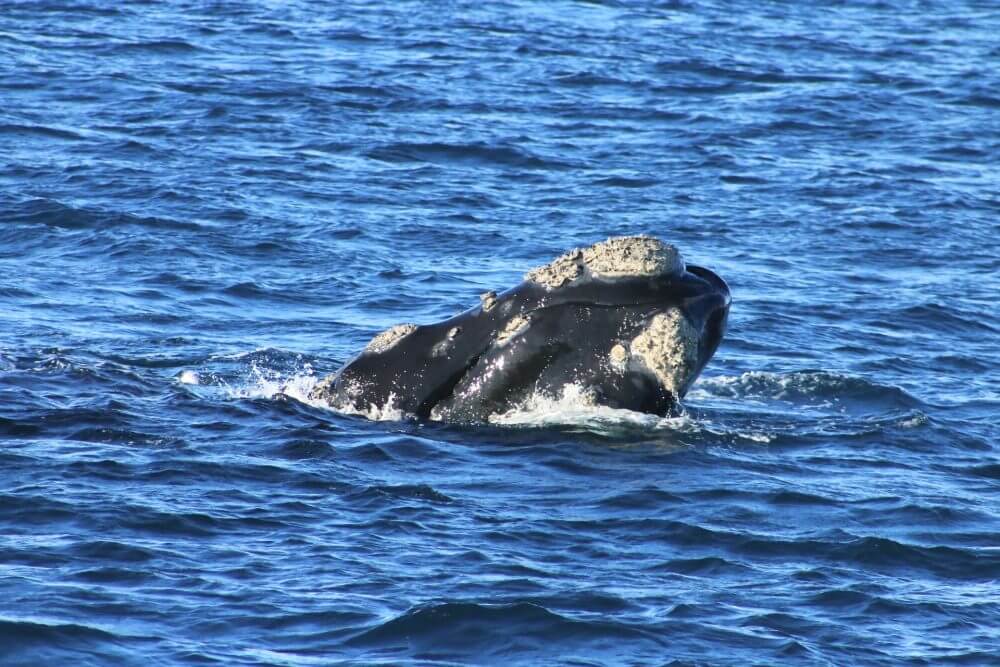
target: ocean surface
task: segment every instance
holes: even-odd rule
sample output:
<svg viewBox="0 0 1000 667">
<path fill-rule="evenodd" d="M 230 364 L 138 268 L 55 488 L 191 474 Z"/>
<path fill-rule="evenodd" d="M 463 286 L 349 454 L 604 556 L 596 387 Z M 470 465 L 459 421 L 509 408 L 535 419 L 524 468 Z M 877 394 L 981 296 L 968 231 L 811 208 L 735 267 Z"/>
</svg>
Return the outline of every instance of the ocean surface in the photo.
<svg viewBox="0 0 1000 667">
<path fill-rule="evenodd" d="M 13 665 L 995 665 L 1000 663 L 1000 8 L 996 2 L 643 2 L 330 2 L 4 0 L 0 9 L 0 665 Z M 655 235 L 726 278 L 734 291 L 729 334 L 676 417 L 589 409 L 571 396 L 535 403 L 482 428 L 345 416 L 308 402 L 308 390 L 389 324 L 436 321 L 477 304 L 479 292 L 516 285 L 525 271 L 575 246 L 638 232 Z"/>
</svg>

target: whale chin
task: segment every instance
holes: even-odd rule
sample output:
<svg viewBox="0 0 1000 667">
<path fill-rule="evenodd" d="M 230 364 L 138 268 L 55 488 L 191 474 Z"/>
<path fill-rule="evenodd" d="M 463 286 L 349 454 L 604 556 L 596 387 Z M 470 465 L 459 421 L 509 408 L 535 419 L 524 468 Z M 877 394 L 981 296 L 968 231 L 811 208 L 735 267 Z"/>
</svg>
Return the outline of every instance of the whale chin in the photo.
<svg viewBox="0 0 1000 667">
<path fill-rule="evenodd" d="M 420 419 L 481 423 L 539 396 L 558 397 L 569 384 L 583 388 L 595 404 L 663 415 L 673 410 L 715 352 L 724 334 L 731 299 L 728 286 L 719 276 L 704 267 L 686 265 L 676 248 L 652 237 L 616 237 L 566 254 L 527 273 L 523 282 L 499 295 L 490 291 L 482 296 L 480 304 L 443 322 L 425 325 L 401 324 L 377 335 L 357 356 L 315 388 L 311 397 L 348 412 L 368 413 L 389 408 Z"/>
</svg>

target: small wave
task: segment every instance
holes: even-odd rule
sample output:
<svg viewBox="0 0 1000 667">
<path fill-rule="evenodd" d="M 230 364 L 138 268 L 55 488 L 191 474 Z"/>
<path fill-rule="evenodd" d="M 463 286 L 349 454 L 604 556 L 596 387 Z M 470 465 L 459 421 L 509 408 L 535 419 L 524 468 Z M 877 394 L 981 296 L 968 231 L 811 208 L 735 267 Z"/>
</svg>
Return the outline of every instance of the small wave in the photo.
<svg viewBox="0 0 1000 667">
<path fill-rule="evenodd" d="M 901 573 L 909 571 L 920 570 L 951 578 L 992 579 L 1000 575 L 1000 559 L 990 550 L 968 547 L 936 546 L 925 546 L 904 543 L 884 537 L 872 537 L 840 536 L 836 539 L 809 539 L 799 540 L 769 539 L 759 536 L 746 540 L 734 549 L 742 555 L 766 556 L 787 558 L 793 556 L 826 558 L 833 562 L 871 569 Z"/>
<path fill-rule="evenodd" d="M 835 401 L 856 400 L 864 402 L 873 400 L 888 403 L 894 407 L 915 408 L 920 402 L 900 388 L 874 383 L 864 378 L 824 371 L 804 371 L 785 373 L 750 371 L 737 376 L 718 376 L 699 380 L 689 394 L 691 398 L 702 399 L 713 397 L 830 405 Z"/>
<path fill-rule="evenodd" d="M 706 577 L 710 576 L 733 575 L 744 576 L 751 568 L 743 564 L 718 557 L 701 557 L 697 558 L 681 558 L 670 560 L 655 567 L 656 571 L 676 573 L 685 575 Z"/>
<path fill-rule="evenodd" d="M 996 109 L 1000 108 L 1000 97 L 994 96 L 984 93 L 977 93 L 965 96 L 958 99 L 953 102 L 954 104 L 987 108 L 992 109 Z"/>
<path fill-rule="evenodd" d="M 766 185 L 768 181 L 760 177 L 742 174 L 725 174 L 719 177 L 721 181 L 727 184 L 738 185 Z"/>
<path fill-rule="evenodd" d="M 353 503 L 361 505 L 384 504 L 388 500 L 394 502 L 388 503 L 394 506 L 400 501 L 418 501 L 422 503 L 441 504 L 449 504 L 455 502 L 452 498 L 425 484 L 405 484 L 403 485 L 378 485 L 366 487 L 353 494 L 348 494 L 345 498 Z"/>
<path fill-rule="evenodd" d="M 264 300 L 292 300 L 292 297 L 286 291 L 265 286 L 253 281 L 245 281 L 232 284 L 222 290 L 224 294 L 242 299 L 246 299 L 259 301 Z"/>
<path fill-rule="evenodd" d="M 973 476 L 996 480 L 1000 480 L 1000 464 L 983 464 L 985 465 L 973 466 L 960 471 Z"/>
<path fill-rule="evenodd" d="M 640 86 L 642 82 L 636 83 L 623 80 L 617 78 L 584 71 L 554 77 L 553 81 L 556 85 L 572 87 L 623 86 Z"/>
<path fill-rule="evenodd" d="M 155 552 L 140 546 L 109 540 L 99 539 L 72 545 L 72 550 L 75 556 L 98 561 L 112 561 L 134 563 L 147 562 L 155 558 Z"/>
<path fill-rule="evenodd" d="M 662 61 L 655 66 L 658 71 L 667 74 L 686 74 L 711 79 L 757 83 L 762 84 L 823 84 L 837 81 L 837 78 L 818 73 L 787 73 L 781 70 L 757 71 L 758 63 L 728 63 L 728 66 L 695 59 L 682 59 L 674 61 Z"/>
<path fill-rule="evenodd" d="M 660 184 L 659 180 L 651 178 L 616 176 L 604 177 L 591 182 L 595 185 L 620 188 L 645 188 L 654 186 Z"/>
<path fill-rule="evenodd" d="M 419 650 L 434 648 L 435 652 L 452 651 L 464 654 L 471 650 L 486 654 L 508 655 L 512 652 L 535 651 L 553 641 L 603 645 L 607 642 L 645 640 L 660 644 L 660 640 L 652 633 L 620 623 L 574 620 L 532 603 L 521 602 L 510 604 L 480 604 L 469 602 L 447 602 L 417 607 L 372 629 L 366 631 L 348 641 L 350 645 L 373 647 L 402 647 Z"/>
<path fill-rule="evenodd" d="M 59 647 L 65 650 L 70 647 L 91 646 L 111 647 L 124 638 L 112 632 L 91 626 L 69 622 L 61 622 L 37 618 L 21 618 L 1 617 L 0 622 L 0 653 L 10 657 L 15 655 L 20 651 L 27 650 L 32 647 L 43 648 Z"/>
<path fill-rule="evenodd" d="M 402 421 L 411 417 L 397 407 L 395 394 L 390 393 L 388 402 L 382 406 L 370 405 L 362 409 L 349 404 L 333 406 L 322 400 L 311 396 L 313 390 L 323 378 L 317 374 L 311 363 L 299 356 L 268 348 L 261 348 L 248 352 L 233 353 L 211 356 L 211 360 L 244 362 L 244 370 L 234 376 L 192 369 L 184 369 L 175 376 L 175 381 L 197 392 L 221 392 L 228 399 L 267 399 L 289 398 L 314 408 L 346 415 L 362 416 L 372 421 Z"/>
<path fill-rule="evenodd" d="M 847 589 L 835 589 L 816 594 L 810 598 L 810 603 L 823 608 L 839 608 L 852 607 L 860 609 L 869 604 L 874 597 L 864 592 Z"/>
<path fill-rule="evenodd" d="M 201 226 L 195 223 L 156 217 L 145 217 L 123 212 L 98 210 L 87 208 L 70 206 L 54 200 L 41 198 L 34 198 L 14 204 L 5 211 L 5 221 L 14 223 L 44 225 L 50 227 L 68 229 L 104 229 L 121 226 L 133 226 L 167 230 L 202 230 Z"/>
<path fill-rule="evenodd" d="M 10 134 L 23 137 L 31 135 L 57 139 L 70 140 L 81 140 L 85 137 L 74 131 L 66 129 L 40 125 L 6 124 L 0 124 L 0 135 L 5 134 Z"/>
<path fill-rule="evenodd" d="M 164 55 L 165 54 L 181 54 L 199 52 L 200 48 L 184 40 L 155 40 L 146 42 L 131 42 L 111 45 L 108 50 L 112 53 L 123 53 L 146 52 Z"/>
<path fill-rule="evenodd" d="M 966 332 L 971 335 L 996 335 L 1000 330 L 991 324 L 988 318 L 983 318 L 981 314 L 967 311 L 958 307 L 931 302 L 902 308 L 892 313 L 892 320 L 884 322 L 886 327 L 895 330 L 912 331 L 913 328 L 920 328 L 935 332 L 945 330 Z"/>
<path fill-rule="evenodd" d="M 368 157 L 385 162 L 423 162 L 447 164 L 476 164 L 486 166 L 515 167 L 531 169 L 564 169 L 570 166 L 566 163 L 537 156 L 521 148 L 487 144 L 482 142 L 470 144 L 421 143 L 394 143 L 375 148 L 367 153 Z"/>
</svg>

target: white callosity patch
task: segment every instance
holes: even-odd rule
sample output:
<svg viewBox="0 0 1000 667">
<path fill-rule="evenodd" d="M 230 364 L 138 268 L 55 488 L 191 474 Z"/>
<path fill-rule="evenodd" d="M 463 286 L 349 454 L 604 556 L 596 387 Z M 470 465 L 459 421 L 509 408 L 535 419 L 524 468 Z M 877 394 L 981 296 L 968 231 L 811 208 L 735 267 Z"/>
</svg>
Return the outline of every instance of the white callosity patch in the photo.
<svg viewBox="0 0 1000 667">
<path fill-rule="evenodd" d="M 541 284 L 551 289 L 560 287 L 567 282 L 574 280 L 582 274 L 583 270 L 581 265 L 583 252 L 579 249 L 574 249 L 543 266 L 534 268 L 525 275 L 525 279 Z"/>
<path fill-rule="evenodd" d="M 451 327 L 444 339 L 436 344 L 432 348 L 432 356 L 438 357 L 445 356 L 449 353 L 454 345 L 454 342 L 462 331 L 461 327 Z"/>
<path fill-rule="evenodd" d="M 510 319 L 498 334 L 496 340 L 499 345 L 503 345 L 522 331 L 530 324 L 530 320 L 527 316 L 521 315 L 517 315 Z"/>
<path fill-rule="evenodd" d="M 484 312 L 488 312 L 493 309 L 497 302 L 497 295 L 495 291 L 488 291 L 480 294 L 481 307 Z"/>
<path fill-rule="evenodd" d="M 672 308 L 654 316 L 644 330 L 632 341 L 630 346 L 633 357 L 638 359 L 654 374 L 664 387 L 677 398 L 696 369 L 698 354 L 699 332 L 691 325 L 678 308 Z"/>
<path fill-rule="evenodd" d="M 684 263 L 677 248 L 652 237 L 643 236 L 610 238 L 583 251 L 584 261 L 592 274 L 609 277 L 669 275 L 684 272 Z"/>
<path fill-rule="evenodd" d="M 368 344 L 365 349 L 366 352 L 380 353 L 386 351 L 395 345 L 403 338 L 417 329 L 417 326 L 413 324 L 398 324 L 376 335 Z"/>
<path fill-rule="evenodd" d="M 626 368 L 628 359 L 628 351 L 624 346 L 617 342 L 610 350 L 609 357 L 612 368 L 616 370 L 622 371 Z"/>
<path fill-rule="evenodd" d="M 585 275 L 606 279 L 680 274 L 685 270 L 684 262 L 676 247 L 652 237 L 642 236 L 614 237 L 585 248 L 578 248 L 570 251 L 546 265 L 533 269 L 526 274 L 525 279 L 538 283 L 550 289 L 554 289 Z"/>
</svg>

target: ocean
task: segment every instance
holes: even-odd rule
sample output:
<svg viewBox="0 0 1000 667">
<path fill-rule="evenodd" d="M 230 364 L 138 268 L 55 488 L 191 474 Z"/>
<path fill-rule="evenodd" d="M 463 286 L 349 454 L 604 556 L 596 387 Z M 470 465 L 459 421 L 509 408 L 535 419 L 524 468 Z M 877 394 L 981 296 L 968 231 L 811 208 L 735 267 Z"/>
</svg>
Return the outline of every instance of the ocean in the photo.
<svg viewBox="0 0 1000 667">
<path fill-rule="evenodd" d="M 748 2 L 687 1 L 321 2 L 5 0 L 0 5 L 0 665 L 1000 665 L 1000 8 L 994 1 Z M 480 292 L 510 288 L 529 270 L 573 247 L 632 233 L 655 235 L 728 280 L 733 297 L 727 337 L 676 415 L 665 417 L 588 407 L 570 392 L 477 427 L 340 414 L 307 399 L 310 389 L 388 325 L 435 322 L 477 304 Z"/>
</svg>

